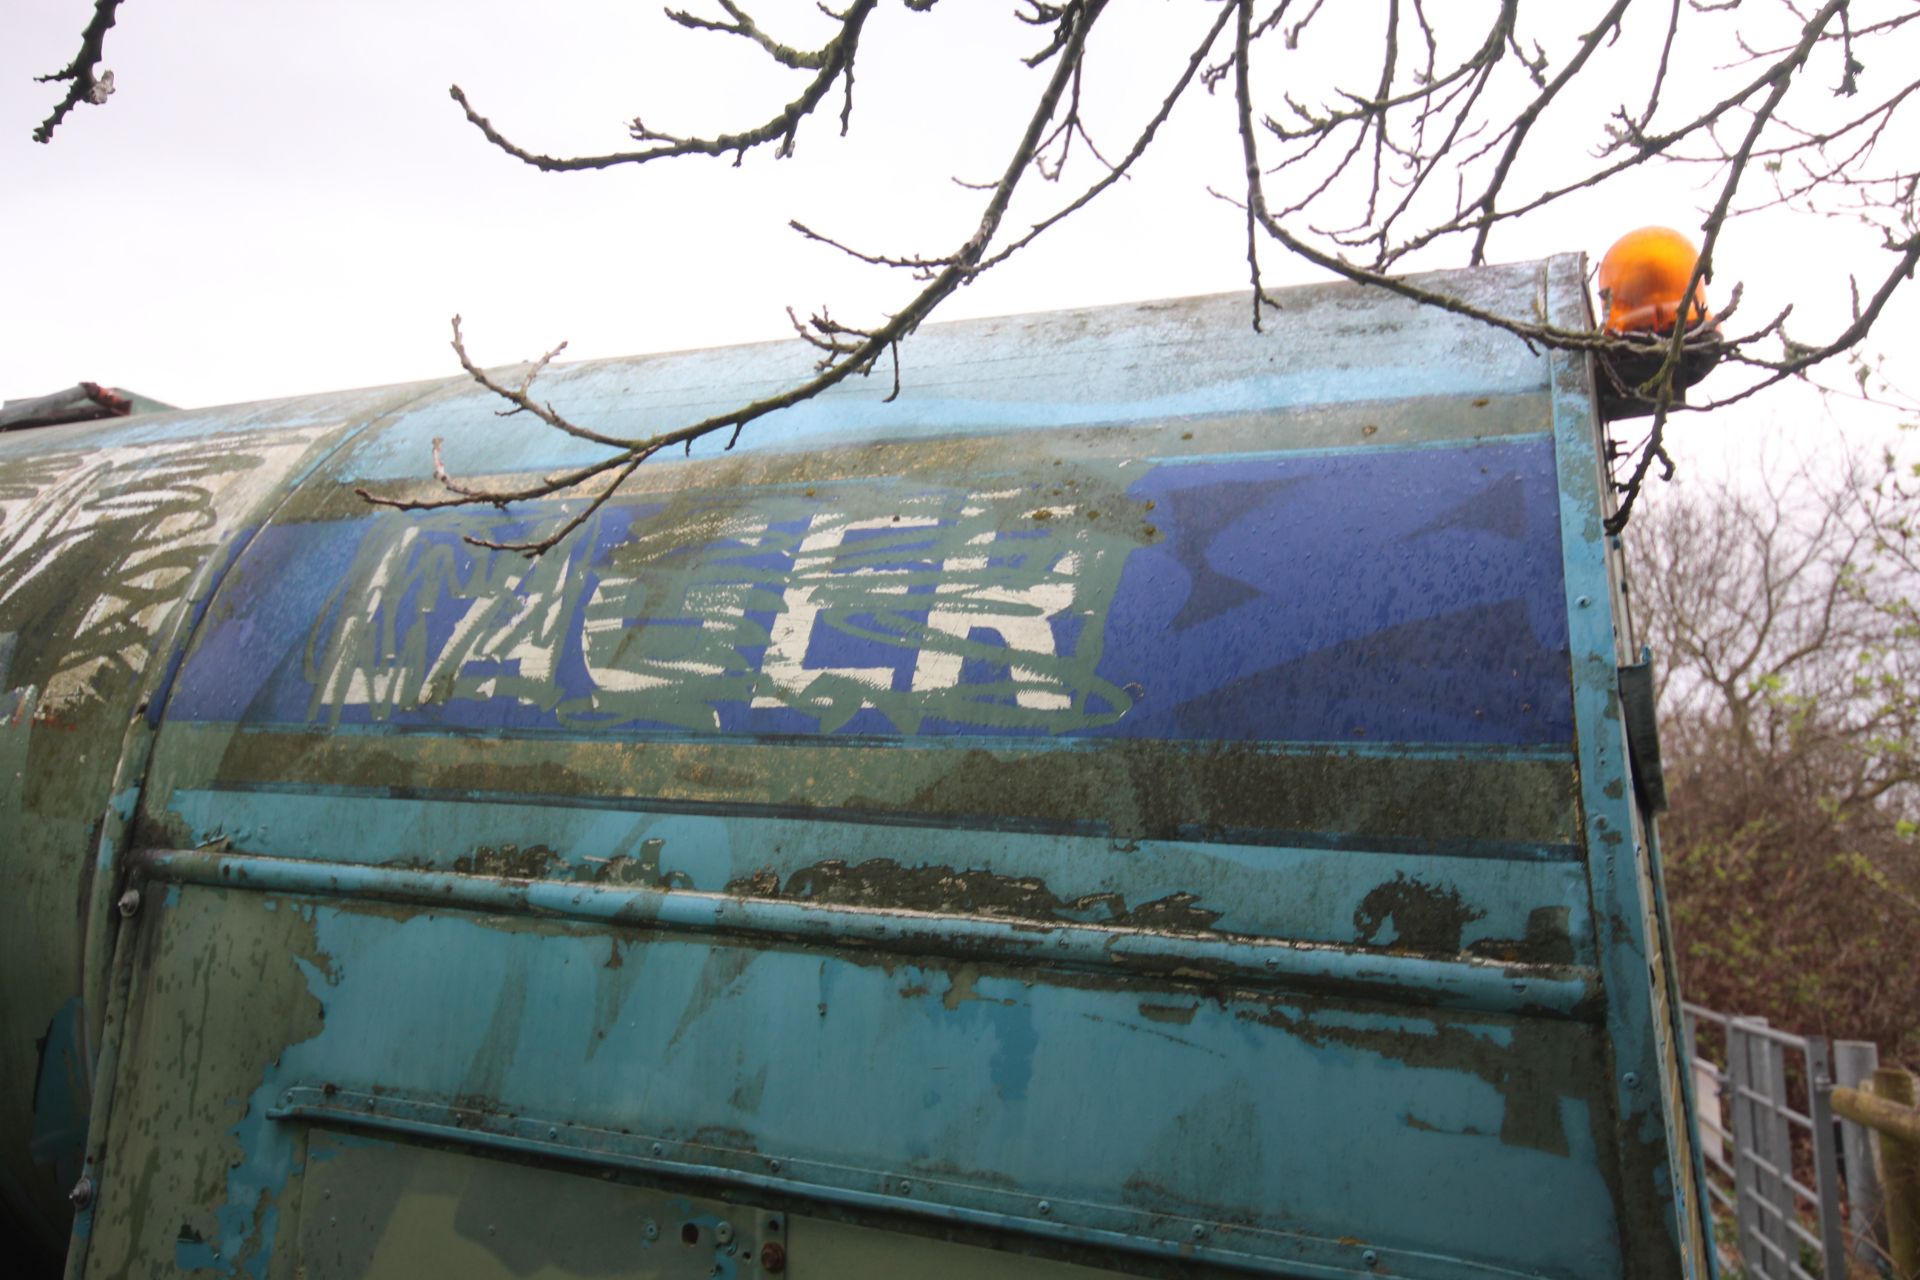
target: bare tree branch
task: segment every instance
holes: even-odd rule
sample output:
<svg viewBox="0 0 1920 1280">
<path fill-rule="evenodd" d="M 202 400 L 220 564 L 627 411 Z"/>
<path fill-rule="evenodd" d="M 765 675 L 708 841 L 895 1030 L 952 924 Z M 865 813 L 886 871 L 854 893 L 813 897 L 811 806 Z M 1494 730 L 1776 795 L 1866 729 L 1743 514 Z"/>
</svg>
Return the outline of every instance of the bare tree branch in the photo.
<svg viewBox="0 0 1920 1280">
<path fill-rule="evenodd" d="M 95 69 L 104 56 L 103 50 L 106 33 L 115 23 L 122 0 L 95 0 L 93 13 L 82 33 L 80 49 L 68 66 L 61 71 L 37 77 L 36 81 L 42 83 L 67 81 L 68 89 L 53 111 L 33 132 L 34 140 L 43 144 L 50 142 L 54 132 L 73 108 L 83 101 L 100 106 L 114 90 L 112 71 L 96 74 Z"/>
</svg>

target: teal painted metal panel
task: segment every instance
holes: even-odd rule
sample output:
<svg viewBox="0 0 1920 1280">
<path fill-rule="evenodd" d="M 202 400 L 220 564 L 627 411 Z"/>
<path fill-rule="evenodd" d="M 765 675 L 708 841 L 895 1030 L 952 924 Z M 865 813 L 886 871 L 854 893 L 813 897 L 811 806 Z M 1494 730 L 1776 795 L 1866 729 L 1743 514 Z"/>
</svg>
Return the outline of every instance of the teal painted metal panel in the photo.
<svg viewBox="0 0 1920 1280">
<path fill-rule="evenodd" d="M 0 447 L 26 525 L 59 526 L 47 499 L 88 440 L 115 459 L 95 491 L 140 495 L 119 544 L 46 542 L 46 574 L 79 580 L 71 543 L 131 581 L 170 554 L 187 568 L 142 614 L 137 681 L 90 669 L 63 685 L 119 782 L 57 779 L 56 726 L 29 713 L 17 812 L 61 846 L 47 797 L 115 813 L 92 856 L 42 854 L 49 883 L 89 881 L 86 937 L 43 944 L 83 974 L 99 1064 L 70 1267 L 80 1275 L 149 1267 L 292 1275 L 329 1230 L 302 1197 L 315 1133 L 360 1134 L 715 1194 L 865 1232 L 891 1268 L 934 1265 L 928 1230 L 961 1242 L 939 1268 L 1203 1266 L 1276 1274 L 1655 1276 L 1702 1269 L 1688 1116 L 1669 1026 L 1674 994 L 1613 685 L 1619 647 L 1589 370 L 1463 321 L 1339 286 L 1297 291 L 1263 334 L 1232 297 L 933 327 L 909 349 L 905 395 L 853 385 L 756 426 L 737 449 L 651 464 L 571 540 L 534 564 L 462 540 L 525 533 L 567 505 L 424 515 L 369 510 L 352 488 L 430 486 L 428 441 L 445 434 L 457 470 L 502 478 L 582 460 L 579 443 L 511 418 L 461 382 L 134 420 L 57 441 L 59 457 Z M 555 369 L 554 402 L 599 429 L 642 432 L 780 380 L 806 354 L 777 345 Z M 1443 277 L 1485 304 L 1586 322 L 1578 263 L 1562 260 Z M 241 503 L 180 463 L 211 445 L 286 454 Z M 23 634 L 67 605 L 9 600 L 0 581 L 0 630 Z M 44 642 L 7 680 L 33 693 L 71 656 Z M 415 1187 L 387 1230 L 432 1234 L 434 1193 Z M 179 542 L 201 507 L 225 512 L 196 543 Z M 10 1177 L 49 1177 L 8 1154 Z"/>
</svg>

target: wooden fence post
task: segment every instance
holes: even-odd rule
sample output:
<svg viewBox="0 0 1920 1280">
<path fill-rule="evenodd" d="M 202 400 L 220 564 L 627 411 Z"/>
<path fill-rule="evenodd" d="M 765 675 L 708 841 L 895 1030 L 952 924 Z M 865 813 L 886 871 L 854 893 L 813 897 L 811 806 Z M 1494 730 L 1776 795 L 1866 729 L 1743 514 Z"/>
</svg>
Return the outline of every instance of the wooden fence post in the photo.
<svg viewBox="0 0 1920 1280">
<path fill-rule="evenodd" d="M 1851 1257 L 1865 1267 L 1877 1267 L 1886 1244 L 1884 1203 L 1876 1169 L 1871 1130 L 1844 1118 L 1841 1127 L 1842 1153 L 1848 1202 L 1847 1227 Z M 1834 1073 L 1836 1086 L 1855 1089 L 1868 1088 L 1878 1064 L 1877 1044 L 1865 1041 L 1837 1041 L 1834 1045 Z"/>
</svg>

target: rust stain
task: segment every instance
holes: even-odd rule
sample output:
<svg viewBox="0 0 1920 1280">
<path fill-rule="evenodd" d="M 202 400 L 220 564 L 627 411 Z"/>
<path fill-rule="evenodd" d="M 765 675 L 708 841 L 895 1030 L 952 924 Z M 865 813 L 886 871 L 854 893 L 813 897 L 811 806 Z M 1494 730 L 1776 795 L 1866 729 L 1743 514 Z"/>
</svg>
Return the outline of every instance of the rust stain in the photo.
<svg viewBox="0 0 1920 1280">
<path fill-rule="evenodd" d="M 1595 1029 L 1567 1024 L 1548 1026 L 1527 1019 L 1486 1024 L 1511 1027 L 1508 1044 L 1474 1032 L 1468 1019 L 1434 1022 L 1429 1031 L 1390 1026 L 1365 1026 L 1317 1021 L 1309 1010 L 1290 1011 L 1276 999 L 1259 1012 L 1243 1010 L 1238 1016 L 1285 1032 L 1316 1048 L 1333 1044 L 1370 1052 L 1415 1068 L 1473 1075 L 1494 1089 L 1504 1103 L 1500 1142 L 1566 1157 L 1570 1148 L 1561 1113 L 1562 1093 L 1593 1077 L 1588 1064 L 1604 1057 Z M 1568 1093 L 1586 1104 L 1596 1150 L 1607 1150 L 1608 1099 Z"/>
<path fill-rule="evenodd" d="M 1192 1023 L 1200 1005 L 1172 1005 L 1143 1002 L 1139 1006 L 1139 1011 L 1144 1017 L 1156 1022 L 1188 1025 Z"/>
<path fill-rule="evenodd" d="M 1563 906 L 1543 906 L 1530 910 L 1524 936 L 1519 939 L 1483 939 L 1468 945 L 1467 952 L 1477 957 L 1512 963 L 1551 965 L 1572 965 L 1576 958 L 1570 927 L 1570 908 Z"/>
<path fill-rule="evenodd" d="M 1483 910 L 1469 906 L 1456 888 L 1443 887 L 1399 873 L 1393 879 L 1370 890 L 1352 916 L 1359 945 L 1378 945 L 1397 951 L 1452 954 L 1460 952 L 1465 925 L 1486 915 Z M 1374 941 L 1391 920 L 1395 935 L 1390 942 L 1378 944 Z"/>
<path fill-rule="evenodd" d="M 1043 922 L 1086 923 L 1187 933 L 1211 932 L 1222 913 L 1202 906 L 1194 893 L 1174 893 L 1129 907 L 1122 894 L 1107 892 L 1061 898 L 1039 877 L 1000 874 L 981 869 L 934 865 L 908 866 L 888 857 L 854 863 L 832 858 L 792 872 L 776 893 L 773 873 L 764 869 L 729 882 L 724 891 L 735 896 L 782 897 L 816 903 Z"/>
<path fill-rule="evenodd" d="M 497 847 L 481 846 L 454 860 L 452 869 L 457 873 L 510 879 L 531 880 L 547 878 L 565 866 L 562 856 L 542 843 L 523 848 L 516 844 L 503 844 Z"/>
</svg>

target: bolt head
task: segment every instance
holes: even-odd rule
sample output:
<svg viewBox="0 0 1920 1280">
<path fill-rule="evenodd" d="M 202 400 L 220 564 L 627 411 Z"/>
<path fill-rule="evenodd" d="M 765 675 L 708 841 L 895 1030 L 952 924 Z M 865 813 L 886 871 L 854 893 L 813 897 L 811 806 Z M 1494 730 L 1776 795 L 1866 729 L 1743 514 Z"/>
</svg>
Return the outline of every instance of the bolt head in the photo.
<svg viewBox="0 0 1920 1280">
<path fill-rule="evenodd" d="M 96 1193 L 96 1188 L 91 1178 L 83 1176 L 74 1184 L 67 1197 L 76 1210 L 85 1210 L 93 1203 Z"/>
<path fill-rule="evenodd" d="M 786 1257 L 784 1246 L 778 1242 L 766 1242 L 761 1248 L 759 1258 L 761 1266 L 767 1273 L 777 1275 L 783 1273 L 786 1265 Z"/>
<path fill-rule="evenodd" d="M 1370 1269 L 1376 1267 L 1378 1260 L 1377 1252 L 1373 1250 L 1366 1250 L 1362 1256 L 1363 1264 Z"/>
<path fill-rule="evenodd" d="M 130 918 L 138 911 L 141 900 L 139 891 L 135 889 L 127 889 L 118 899 L 116 904 L 119 914 L 124 918 Z"/>
<path fill-rule="evenodd" d="M 734 1229 L 731 1223 L 723 1220 L 717 1226 L 715 1232 L 717 1240 L 724 1245 L 732 1242 L 734 1235 Z"/>
<path fill-rule="evenodd" d="M 1622 1082 L 1625 1087 L 1629 1089 L 1637 1088 L 1640 1082 L 1640 1080 L 1636 1072 L 1629 1071 L 1624 1074 L 1622 1078 Z"/>
</svg>

